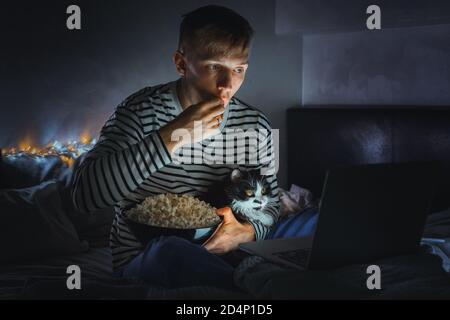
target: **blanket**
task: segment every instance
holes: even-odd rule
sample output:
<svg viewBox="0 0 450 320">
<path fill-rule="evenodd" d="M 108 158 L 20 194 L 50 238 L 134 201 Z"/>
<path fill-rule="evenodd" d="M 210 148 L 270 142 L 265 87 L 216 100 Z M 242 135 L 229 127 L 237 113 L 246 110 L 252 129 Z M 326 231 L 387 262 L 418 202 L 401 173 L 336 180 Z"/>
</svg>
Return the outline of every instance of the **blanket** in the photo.
<svg viewBox="0 0 450 320">
<path fill-rule="evenodd" d="M 234 274 L 234 281 L 240 288 L 258 299 L 450 299 L 450 276 L 442 267 L 442 260 L 438 256 L 428 253 L 425 247 L 417 254 L 392 257 L 374 261 L 373 264 L 380 267 L 381 275 L 381 289 L 368 289 L 367 282 L 370 275 L 367 271 L 369 264 L 352 265 L 330 270 L 311 270 L 299 271 L 287 268 L 267 261 L 262 258 L 253 256 L 245 259 L 237 267 Z"/>
</svg>

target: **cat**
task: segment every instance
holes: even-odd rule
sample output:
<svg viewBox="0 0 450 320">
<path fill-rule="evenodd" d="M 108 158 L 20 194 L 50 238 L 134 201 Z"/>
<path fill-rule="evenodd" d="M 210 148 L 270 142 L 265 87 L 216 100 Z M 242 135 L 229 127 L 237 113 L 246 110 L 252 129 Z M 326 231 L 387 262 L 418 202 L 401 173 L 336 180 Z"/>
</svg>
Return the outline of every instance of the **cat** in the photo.
<svg viewBox="0 0 450 320">
<path fill-rule="evenodd" d="M 238 169 L 234 169 L 223 181 L 212 186 L 204 196 L 200 197 L 203 201 L 207 202 L 217 208 L 230 207 L 239 220 L 257 220 L 267 226 L 271 226 L 275 221 L 273 216 L 268 213 L 264 212 L 267 207 L 273 205 L 275 202 L 271 195 L 271 190 L 266 178 L 257 171 L 242 171 Z"/>
</svg>

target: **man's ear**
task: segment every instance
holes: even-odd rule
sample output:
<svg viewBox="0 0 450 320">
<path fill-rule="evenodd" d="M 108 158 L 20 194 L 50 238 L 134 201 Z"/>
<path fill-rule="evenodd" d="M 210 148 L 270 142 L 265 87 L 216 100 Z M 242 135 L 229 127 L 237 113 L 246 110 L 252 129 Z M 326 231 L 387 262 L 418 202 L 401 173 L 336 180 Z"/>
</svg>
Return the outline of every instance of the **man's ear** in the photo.
<svg viewBox="0 0 450 320">
<path fill-rule="evenodd" d="M 242 172 L 238 169 L 234 169 L 231 173 L 231 174 L 230 178 L 233 183 L 236 183 L 240 181 L 242 177 Z"/>
<path fill-rule="evenodd" d="M 173 61 L 175 65 L 177 71 L 182 77 L 185 75 L 186 71 L 186 67 L 185 58 L 183 54 L 178 50 L 173 54 Z"/>
</svg>

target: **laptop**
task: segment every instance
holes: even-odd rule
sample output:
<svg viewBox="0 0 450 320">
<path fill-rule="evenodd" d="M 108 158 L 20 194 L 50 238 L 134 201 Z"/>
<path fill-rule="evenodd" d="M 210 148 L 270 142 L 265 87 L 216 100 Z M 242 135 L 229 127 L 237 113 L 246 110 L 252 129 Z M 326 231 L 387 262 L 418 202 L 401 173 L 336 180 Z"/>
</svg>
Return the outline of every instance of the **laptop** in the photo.
<svg viewBox="0 0 450 320">
<path fill-rule="evenodd" d="M 248 253 L 262 257 L 268 260 L 298 269 L 328 269 L 353 264 L 364 264 L 386 257 L 416 252 L 419 248 L 427 216 L 431 207 L 438 173 L 438 164 L 434 162 L 416 162 L 412 163 L 382 164 L 370 164 L 336 168 L 328 170 L 323 187 L 322 197 L 319 206 L 319 217 L 313 237 L 304 237 L 284 238 L 250 242 L 241 244 L 239 248 Z"/>
</svg>

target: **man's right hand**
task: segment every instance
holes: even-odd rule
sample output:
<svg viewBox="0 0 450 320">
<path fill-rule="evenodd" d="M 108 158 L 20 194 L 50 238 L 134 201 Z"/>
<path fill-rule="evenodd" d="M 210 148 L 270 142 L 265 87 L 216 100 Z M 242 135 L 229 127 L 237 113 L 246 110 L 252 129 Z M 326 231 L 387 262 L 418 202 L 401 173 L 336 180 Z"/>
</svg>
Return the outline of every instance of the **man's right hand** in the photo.
<svg viewBox="0 0 450 320">
<path fill-rule="evenodd" d="M 168 150 L 171 154 L 181 147 L 185 144 L 193 144 L 208 138 L 219 133 L 220 132 L 219 128 L 220 124 L 217 118 L 222 119 L 225 108 L 224 103 L 219 97 L 211 100 L 205 101 L 191 106 L 187 108 L 178 116 L 159 130 L 161 137 L 165 144 Z M 200 130 L 200 124 L 201 126 L 202 136 L 194 135 L 194 130 Z M 172 136 L 176 137 L 173 142 Z"/>
</svg>

